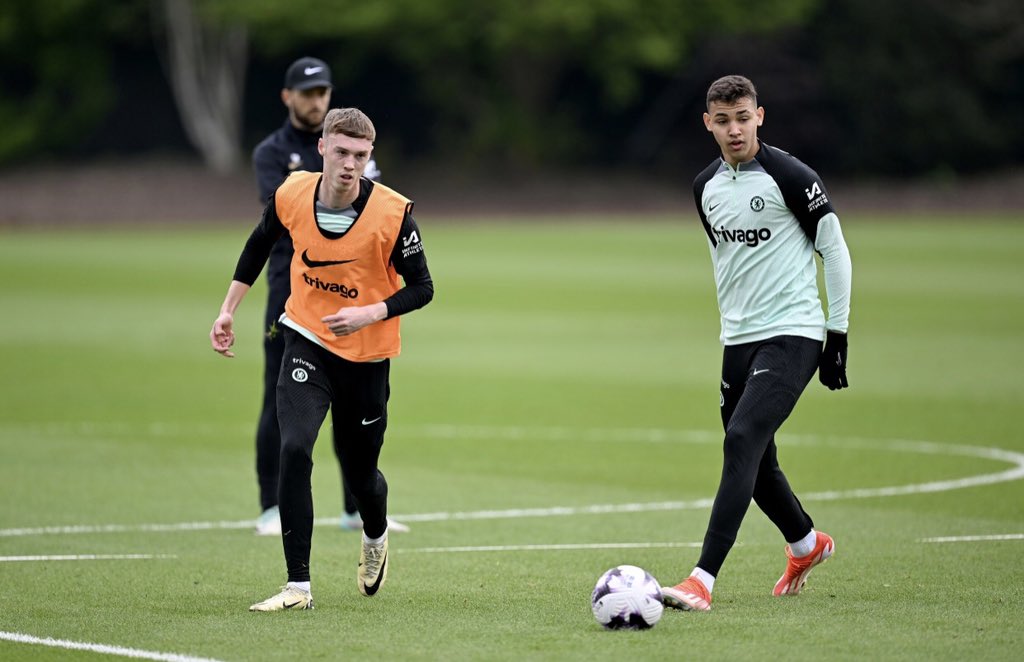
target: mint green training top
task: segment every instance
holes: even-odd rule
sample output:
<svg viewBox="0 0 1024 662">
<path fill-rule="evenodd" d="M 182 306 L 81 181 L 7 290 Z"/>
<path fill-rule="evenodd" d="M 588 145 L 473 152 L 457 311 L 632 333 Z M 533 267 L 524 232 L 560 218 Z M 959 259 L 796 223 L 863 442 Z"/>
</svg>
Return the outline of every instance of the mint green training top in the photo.
<svg viewBox="0 0 1024 662">
<path fill-rule="evenodd" d="M 736 345 L 782 335 L 795 335 L 823 341 L 826 329 L 846 333 L 848 326 L 852 272 L 850 257 L 839 223 L 824 186 L 816 172 L 790 154 L 759 141 L 760 149 L 751 161 L 739 164 L 735 169 L 719 158 L 699 174 L 694 182 L 695 202 L 709 241 L 721 318 L 721 340 L 724 345 Z M 822 258 L 828 310 L 827 322 L 823 310 L 816 277 L 815 252 Z"/>
</svg>

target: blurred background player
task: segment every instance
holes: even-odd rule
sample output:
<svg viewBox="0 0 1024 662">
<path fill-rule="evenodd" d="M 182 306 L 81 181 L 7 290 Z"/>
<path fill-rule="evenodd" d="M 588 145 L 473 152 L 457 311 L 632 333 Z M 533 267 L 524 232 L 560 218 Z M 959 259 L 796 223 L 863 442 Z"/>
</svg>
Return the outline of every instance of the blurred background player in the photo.
<svg viewBox="0 0 1024 662">
<path fill-rule="evenodd" d="M 304 56 L 292 63 L 286 72 L 280 100 L 288 110 L 288 116 L 281 127 L 265 138 L 254 150 L 253 162 L 261 204 L 265 203 L 283 181 L 293 172 L 302 170 L 320 172 L 323 167 L 323 158 L 317 148 L 325 116 L 329 108 L 333 86 L 330 68 L 323 60 Z M 256 435 L 256 466 L 260 495 L 261 511 L 256 530 L 259 535 L 279 535 L 281 531 L 278 504 L 280 437 L 275 393 L 284 347 L 278 321 L 290 292 L 289 267 L 293 252 L 292 240 L 286 233 L 275 245 L 270 256 L 268 270 L 268 296 L 265 317 L 264 352 L 265 362 L 263 401 Z M 361 531 L 362 523 L 356 502 L 342 475 L 343 511 L 339 523 L 342 530 Z M 376 181 L 381 176 L 375 160 L 370 158 L 363 175 Z M 409 531 L 407 526 L 392 520 L 388 522 L 392 531 Z M 335 454 L 339 442 L 335 437 Z"/>
<path fill-rule="evenodd" d="M 722 365 L 720 407 L 725 431 L 722 472 L 697 566 L 683 583 L 663 589 L 663 603 L 676 609 L 709 611 L 715 579 L 734 542 L 752 498 L 786 538 L 787 567 L 772 591 L 775 596 L 799 594 L 811 569 L 834 554 L 833 538 L 813 528 L 813 523 L 794 494 L 778 462 L 775 436 L 817 369 L 820 381 L 832 391 L 848 386 L 846 374 L 847 338 L 852 272 L 850 256 L 835 212 L 817 173 L 790 154 L 761 142 L 756 134 L 765 117 L 752 82 L 741 76 L 724 76 L 709 86 L 703 120 L 722 152 L 694 181 L 695 203 L 709 242 L 721 316 Z M 816 273 L 815 252 L 822 258 L 828 311 L 827 321 L 823 313 Z"/>
</svg>

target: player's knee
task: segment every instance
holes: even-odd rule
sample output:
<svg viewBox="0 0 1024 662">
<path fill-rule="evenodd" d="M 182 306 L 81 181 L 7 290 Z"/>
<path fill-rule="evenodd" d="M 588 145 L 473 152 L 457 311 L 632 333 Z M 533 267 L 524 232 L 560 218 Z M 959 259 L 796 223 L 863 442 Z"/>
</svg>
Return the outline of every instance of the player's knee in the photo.
<svg viewBox="0 0 1024 662">
<path fill-rule="evenodd" d="M 282 471 L 286 467 L 293 467 L 307 464 L 311 466 L 312 462 L 311 454 L 312 450 L 312 443 L 306 443 L 301 439 L 294 435 L 283 435 L 281 441 L 281 461 Z"/>
<path fill-rule="evenodd" d="M 725 437 L 723 447 L 723 451 L 727 461 L 731 458 L 741 458 L 753 454 L 752 450 L 754 445 L 756 435 L 751 426 L 740 424 L 735 424 L 728 427 Z"/>
<path fill-rule="evenodd" d="M 761 453 L 756 431 L 742 425 L 735 425 L 730 427 L 726 435 L 723 446 L 724 464 L 724 470 L 726 474 L 735 477 L 740 475 L 755 474 Z"/>
<path fill-rule="evenodd" d="M 388 485 L 382 474 L 378 470 L 372 474 L 361 477 L 355 477 L 350 483 L 350 488 L 357 499 L 362 502 L 369 500 L 378 500 L 386 498 L 388 491 Z"/>
</svg>

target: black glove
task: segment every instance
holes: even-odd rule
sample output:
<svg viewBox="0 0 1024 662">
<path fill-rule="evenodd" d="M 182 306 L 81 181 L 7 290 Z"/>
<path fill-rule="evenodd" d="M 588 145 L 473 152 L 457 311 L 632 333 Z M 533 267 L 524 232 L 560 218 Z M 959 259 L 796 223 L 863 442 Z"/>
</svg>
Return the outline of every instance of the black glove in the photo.
<svg viewBox="0 0 1024 662">
<path fill-rule="evenodd" d="M 841 389 L 849 386 L 846 374 L 848 341 L 847 334 L 832 331 L 828 331 L 823 351 L 819 360 L 819 381 L 831 390 Z"/>
</svg>

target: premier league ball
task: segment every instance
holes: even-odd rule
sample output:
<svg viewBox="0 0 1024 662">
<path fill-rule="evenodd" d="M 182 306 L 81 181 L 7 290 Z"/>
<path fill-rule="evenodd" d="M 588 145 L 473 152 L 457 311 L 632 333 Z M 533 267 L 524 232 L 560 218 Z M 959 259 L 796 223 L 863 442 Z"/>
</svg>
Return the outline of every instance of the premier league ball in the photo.
<svg viewBox="0 0 1024 662">
<path fill-rule="evenodd" d="M 656 579 L 642 568 L 630 565 L 620 565 L 605 572 L 597 582 L 592 595 L 592 611 L 597 621 L 607 629 L 646 629 L 655 625 L 661 617 L 663 610 L 661 588 Z"/>
</svg>

